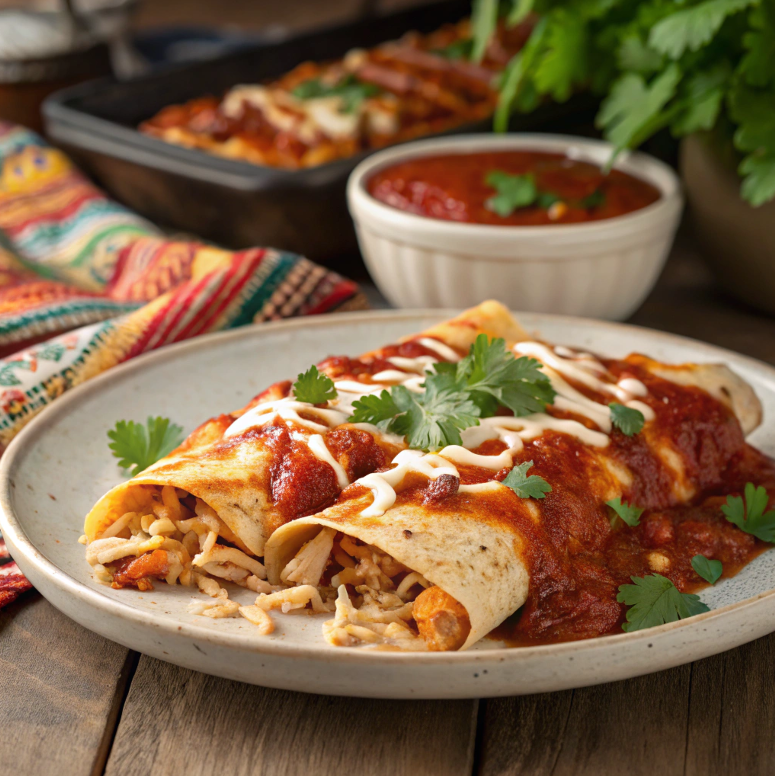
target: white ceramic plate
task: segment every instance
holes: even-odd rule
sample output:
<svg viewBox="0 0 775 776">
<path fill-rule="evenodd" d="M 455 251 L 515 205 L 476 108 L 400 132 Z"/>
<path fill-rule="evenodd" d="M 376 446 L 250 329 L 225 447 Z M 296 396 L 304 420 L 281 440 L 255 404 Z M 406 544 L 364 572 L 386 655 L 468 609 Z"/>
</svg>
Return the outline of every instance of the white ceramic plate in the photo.
<svg viewBox="0 0 775 776">
<path fill-rule="evenodd" d="M 294 320 L 202 338 L 147 355 L 90 382 L 59 399 L 20 434 L 0 461 L 0 526 L 16 561 L 35 586 L 60 610 L 89 629 L 151 656 L 216 675 L 277 688 L 340 695 L 406 698 L 461 698 L 542 692 L 611 681 L 660 670 L 726 650 L 775 630 L 775 553 L 766 552 L 732 579 L 723 581 L 701 595 L 713 611 L 685 621 L 635 633 L 535 648 L 504 649 L 487 639 L 466 653 L 406 654 L 335 648 L 323 643 L 320 625 L 329 615 L 276 616 L 277 631 L 271 637 L 257 637 L 255 627 L 243 619 L 212 620 L 186 612 L 192 590 L 160 584 L 152 593 L 113 589 L 92 582 L 80 543 L 83 517 L 100 495 L 122 478 L 107 447 L 106 431 L 119 419 L 144 420 L 149 414 L 170 416 L 189 431 L 210 416 L 242 406 L 261 389 L 333 353 L 358 354 L 449 317 L 450 313 L 401 311 L 351 314 Z M 772 455 L 775 445 L 775 368 L 704 344 L 635 327 L 525 313 L 522 323 L 551 341 L 619 357 L 638 350 L 663 361 L 724 361 L 754 385 L 764 404 L 766 424 L 753 435 L 752 442 Z M 234 597 L 251 603 L 255 595 L 240 589 Z"/>
</svg>

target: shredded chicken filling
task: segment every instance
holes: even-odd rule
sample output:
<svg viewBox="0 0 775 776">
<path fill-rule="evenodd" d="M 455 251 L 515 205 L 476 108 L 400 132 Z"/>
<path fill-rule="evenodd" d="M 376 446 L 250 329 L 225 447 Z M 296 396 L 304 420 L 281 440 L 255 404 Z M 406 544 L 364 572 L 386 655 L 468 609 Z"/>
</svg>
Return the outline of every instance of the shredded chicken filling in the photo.
<svg viewBox="0 0 775 776">
<path fill-rule="evenodd" d="M 213 600 L 195 600 L 189 608 L 191 612 L 212 618 L 243 616 L 259 627 L 260 633 L 272 633 L 273 625 L 270 619 L 232 601 L 220 581 L 231 582 L 264 596 L 277 591 L 266 582 L 266 572 L 263 564 L 244 547 L 231 530 L 204 501 L 170 485 L 154 489 L 149 507 L 142 513 L 129 511 L 123 514 L 87 546 L 86 557 L 92 567 L 95 579 L 116 588 L 135 587 L 140 590 L 153 590 L 153 579 L 195 588 Z"/>
<path fill-rule="evenodd" d="M 289 614 L 296 612 L 333 613 L 335 618 L 323 624 L 324 637 L 331 645 L 414 650 L 458 650 L 471 630 L 466 611 L 456 600 L 380 549 L 326 527 L 299 549 L 280 574 L 281 586 L 269 585 L 263 564 L 244 547 L 211 507 L 200 499 L 169 485 L 153 491 L 150 506 L 143 512 L 125 512 L 87 546 L 86 556 L 96 579 L 115 588 L 134 587 L 140 590 L 153 590 L 153 579 L 195 588 L 210 599 L 194 599 L 188 608 L 191 613 L 216 619 L 242 617 L 256 626 L 260 635 L 273 633 L 275 625 L 270 612 Z M 257 594 L 254 604 L 245 606 L 231 600 L 223 582 L 236 584 Z"/>
<path fill-rule="evenodd" d="M 281 582 L 300 585 L 296 590 L 309 589 L 318 590 L 324 606 L 330 606 L 335 590 L 335 618 L 323 624 L 323 636 L 333 646 L 358 646 L 414 650 L 448 650 L 461 648 L 470 631 L 470 622 L 466 611 L 457 601 L 427 580 L 420 573 L 411 570 L 377 547 L 363 543 L 330 528 L 323 528 L 313 539 L 304 544 L 281 572 Z M 312 609 L 321 610 L 311 601 Z"/>
</svg>

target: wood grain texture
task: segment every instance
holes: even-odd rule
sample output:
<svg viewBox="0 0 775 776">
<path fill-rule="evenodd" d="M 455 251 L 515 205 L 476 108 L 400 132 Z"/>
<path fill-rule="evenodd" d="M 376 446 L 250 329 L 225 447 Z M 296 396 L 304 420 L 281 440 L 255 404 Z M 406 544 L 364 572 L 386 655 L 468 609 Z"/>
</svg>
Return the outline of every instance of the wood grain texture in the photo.
<svg viewBox="0 0 775 776">
<path fill-rule="evenodd" d="M 211 677 L 143 656 L 128 694 L 106 770 L 107 776 L 136 776 L 140 774 L 171 776 L 206 776 L 218 772 L 231 776 L 315 774 L 368 774 L 372 776 L 468 776 L 472 771 L 477 705 L 476 701 L 377 701 L 316 696 L 267 689 Z"/>
<path fill-rule="evenodd" d="M 775 773 L 775 737 L 771 734 L 775 727 L 775 636 L 771 635 L 734 650 L 694 664 L 692 675 L 689 710 L 690 720 L 686 751 L 686 776 L 767 776 Z"/>
<path fill-rule="evenodd" d="M 689 714 L 690 665 L 631 680 L 561 693 L 486 701 L 481 737 L 478 776 L 572 776 L 650 776 L 655 773 L 665 776 L 680 776 L 683 772 Z M 524 724 L 528 726 L 527 733 L 520 730 Z"/>
<path fill-rule="evenodd" d="M 62 615 L 36 593 L 32 592 L 0 612 L 0 772 L 17 776 L 45 774 L 60 776 L 86 776 L 102 772 L 111 740 L 126 680 L 132 668 L 129 650 L 93 634 Z"/>
</svg>

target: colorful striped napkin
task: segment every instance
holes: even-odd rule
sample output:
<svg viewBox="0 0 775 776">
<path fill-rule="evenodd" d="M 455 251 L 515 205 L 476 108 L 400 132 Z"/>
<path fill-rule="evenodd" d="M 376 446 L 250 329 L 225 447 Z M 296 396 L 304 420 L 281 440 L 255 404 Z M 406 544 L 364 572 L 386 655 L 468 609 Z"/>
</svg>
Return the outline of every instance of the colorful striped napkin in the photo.
<svg viewBox="0 0 775 776">
<path fill-rule="evenodd" d="M 111 200 L 79 173 L 65 155 L 25 128 L 0 122 L 0 416 L 0 453 L 28 421 L 65 391 L 119 363 L 164 345 L 208 333 L 267 320 L 367 307 L 355 284 L 297 255 L 260 247 L 231 253 L 194 240 L 167 238 L 159 229 Z M 30 587 L 0 540 L 0 609 Z"/>
</svg>

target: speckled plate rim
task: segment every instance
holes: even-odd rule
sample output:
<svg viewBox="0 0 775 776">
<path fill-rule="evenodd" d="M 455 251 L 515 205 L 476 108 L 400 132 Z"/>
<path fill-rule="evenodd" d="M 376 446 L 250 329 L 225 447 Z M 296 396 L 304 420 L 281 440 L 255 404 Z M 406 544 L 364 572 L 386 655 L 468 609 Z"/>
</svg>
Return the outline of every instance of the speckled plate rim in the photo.
<svg viewBox="0 0 775 776">
<path fill-rule="evenodd" d="M 246 635 L 213 631 L 209 628 L 152 617 L 126 604 L 112 600 L 72 578 L 41 554 L 26 535 L 21 518 L 15 514 L 12 504 L 11 481 L 15 469 L 29 447 L 46 431 L 51 422 L 77 404 L 87 402 L 93 395 L 122 380 L 127 374 L 141 371 L 156 360 L 209 347 L 212 343 L 259 337 L 270 331 L 322 326 L 345 317 L 348 323 L 406 320 L 408 333 L 412 333 L 411 322 L 421 318 L 447 319 L 459 310 L 419 310 L 375 311 L 333 314 L 268 323 L 205 336 L 151 352 L 113 369 L 68 392 L 30 422 L 12 442 L 0 460 L 0 528 L 15 560 L 33 583 L 45 582 L 89 605 L 95 610 L 156 631 L 174 639 L 191 639 L 253 654 L 282 656 L 328 663 L 402 666 L 408 663 L 432 666 L 468 664 L 477 667 L 508 662 L 529 664 L 533 659 L 554 656 L 559 660 L 580 652 L 624 650 L 636 645 L 652 645 L 676 631 L 703 631 L 709 625 L 735 614 L 755 618 L 757 608 L 765 602 L 775 603 L 775 588 L 689 619 L 646 630 L 558 644 L 516 648 L 496 648 L 473 652 L 433 653 L 407 653 L 359 650 L 327 650 L 268 639 L 259 641 Z M 716 360 L 744 366 L 775 386 L 775 368 L 754 359 L 699 341 L 638 326 L 564 316 L 529 313 L 515 313 L 527 330 L 540 330 L 542 320 L 571 327 L 582 322 L 587 327 L 628 332 L 646 333 L 650 338 L 691 348 L 699 360 Z M 710 655 L 749 641 L 775 629 L 775 619 L 771 627 L 744 635 L 738 642 L 721 646 L 710 644 L 692 656 L 671 659 L 653 668 L 644 668 L 627 674 L 634 676 Z M 446 697 L 470 697 L 466 694 L 454 693 Z M 339 350 L 347 351 L 347 343 L 341 341 Z M 583 681 L 563 686 L 583 686 Z M 377 693 L 379 697 L 404 697 Z M 132 638 L 120 640 L 130 646 Z"/>
</svg>

